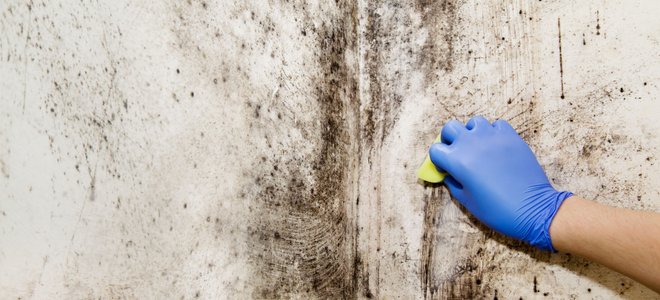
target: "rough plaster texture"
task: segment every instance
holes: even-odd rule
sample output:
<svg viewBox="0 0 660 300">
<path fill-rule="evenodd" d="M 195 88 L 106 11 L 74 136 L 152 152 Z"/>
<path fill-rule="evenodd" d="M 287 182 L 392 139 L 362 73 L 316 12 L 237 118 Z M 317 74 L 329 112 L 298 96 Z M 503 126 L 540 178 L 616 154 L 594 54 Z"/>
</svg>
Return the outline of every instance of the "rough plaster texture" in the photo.
<svg viewBox="0 0 660 300">
<path fill-rule="evenodd" d="M 556 187 L 617 206 L 660 211 L 660 121 L 660 22 L 658 1 L 293 1 L 5 1 L 0 6 L 0 299 L 31 299 L 349 298 L 652 299 L 659 295 L 601 266 L 567 254 L 546 254 L 494 233 L 463 212 L 444 187 L 423 186 L 413 174 L 440 125 L 453 117 L 464 121 L 474 114 L 508 119 L 532 146 Z"/>
</svg>

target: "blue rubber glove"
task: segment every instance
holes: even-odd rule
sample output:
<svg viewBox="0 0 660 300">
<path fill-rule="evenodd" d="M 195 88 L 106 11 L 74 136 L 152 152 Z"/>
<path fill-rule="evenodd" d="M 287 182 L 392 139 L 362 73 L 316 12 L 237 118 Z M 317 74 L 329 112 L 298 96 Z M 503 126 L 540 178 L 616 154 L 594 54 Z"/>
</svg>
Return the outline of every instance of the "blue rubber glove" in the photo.
<svg viewBox="0 0 660 300">
<path fill-rule="evenodd" d="M 509 123 L 503 120 L 497 120 L 491 125 L 484 117 L 476 116 L 468 121 L 466 125 L 454 120 L 447 123 L 441 131 L 442 142 L 433 144 L 430 149 L 430 158 L 439 170 L 443 170 L 450 175 L 444 181 L 453 196 L 474 215 L 489 227 L 503 234 L 526 242 L 541 249 L 554 251 L 549 233 L 550 224 L 563 201 L 573 194 L 569 192 L 559 192 L 553 188 L 530 148 Z"/>
</svg>

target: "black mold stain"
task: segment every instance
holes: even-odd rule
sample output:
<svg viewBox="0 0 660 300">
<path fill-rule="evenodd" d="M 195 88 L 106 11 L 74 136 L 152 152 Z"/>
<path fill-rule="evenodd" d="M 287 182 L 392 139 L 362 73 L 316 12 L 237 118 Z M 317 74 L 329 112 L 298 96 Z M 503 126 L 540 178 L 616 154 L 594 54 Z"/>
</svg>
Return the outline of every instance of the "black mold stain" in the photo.
<svg viewBox="0 0 660 300">
<path fill-rule="evenodd" d="M 560 18 L 557 19 L 558 31 L 558 38 L 559 58 L 560 73 L 561 87 L 561 94 L 560 98 L 563 99 L 565 98 L 564 85 L 564 77 L 563 58 L 562 39 Z"/>
<path fill-rule="evenodd" d="M 432 285 L 431 279 L 432 280 L 431 267 L 433 264 L 433 253 L 437 224 L 437 220 L 439 212 L 441 198 L 440 194 L 443 190 L 438 187 L 431 189 L 430 195 L 427 193 L 424 197 L 424 216 L 422 241 L 422 253 L 420 267 L 420 275 L 422 291 L 426 297 L 433 294 L 435 291 L 430 288 Z"/>
<path fill-rule="evenodd" d="M 422 23 L 427 25 L 429 31 L 429 35 L 427 40 L 421 51 L 421 66 L 426 69 L 429 78 L 437 70 L 448 72 L 454 70 L 454 43 L 456 39 L 459 20 L 458 11 L 458 1 L 450 0 L 435 1 L 427 0 L 417 0 L 414 5 L 417 10 L 422 14 Z"/>
<path fill-rule="evenodd" d="M 545 126 L 543 115 L 537 107 L 537 99 L 533 98 L 529 100 L 521 100 L 520 103 L 514 106 L 503 115 L 499 117 L 509 121 L 522 137 L 529 143 L 539 138 L 538 133 Z"/>
<path fill-rule="evenodd" d="M 596 22 L 597 20 L 596 28 L 597 32 L 596 30 L 596 35 L 600 35 L 601 34 L 600 29 L 601 29 L 600 20 L 599 11 L 597 11 L 596 14 Z"/>
<path fill-rule="evenodd" d="M 452 72 L 455 67 L 456 55 L 455 44 L 459 37 L 461 19 L 458 11 L 462 1 L 444 0 L 440 1 L 419 0 L 409 3 L 405 6 L 398 2 L 371 2 L 367 8 L 366 40 L 371 46 L 366 58 L 367 72 L 369 79 L 370 100 L 361 117 L 364 121 L 363 126 L 363 138 L 370 148 L 377 149 L 387 136 L 399 117 L 399 109 L 404 97 L 389 91 L 388 86 L 398 81 L 403 72 L 396 71 L 390 78 L 378 74 L 377 69 L 388 62 L 379 61 L 378 57 L 387 57 L 393 44 L 401 44 L 408 47 L 407 55 L 411 57 L 412 66 L 422 71 L 425 84 L 430 85 L 437 83 L 441 75 Z M 421 30 L 427 31 L 426 39 L 421 47 L 411 41 L 412 34 Z M 405 17 L 410 14 L 410 10 L 415 10 L 422 18 L 419 26 L 411 26 L 413 22 Z M 386 11 L 394 11 L 393 17 L 385 18 L 377 13 L 381 7 L 377 5 L 386 6 Z M 401 31 L 401 27 L 407 28 L 407 35 L 393 35 L 392 32 Z M 394 52 L 398 55 L 403 54 Z"/>
<path fill-rule="evenodd" d="M 439 297 L 434 295 L 430 299 L 474 299 L 479 296 L 474 289 L 474 286 L 472 282 L 467 280 L 464 278 L 460 278 L 460 279 L 453 281 L 452 284 L 443 286 L 444 288 L 439 295 L 442 295 Z"/>
<path fill-rule="evenodd" d="M 428 36 L 424 44 L 419 48 L 410 41 L 410 36 L 402 36 L 395 33 L 403 28 L 408 29 L 408 34 L 421 29 L 412 27 L 405 5 L 397 2 L 383 2 L 373 1 L 368 3 L 366 7 L 366 22 L 364 32 L 364 42 L 368 47 L 364 57 L 366 78 L 368 85 L 368 99 L 361 99 L 363 106 L 361 115 L 362 123 L 362 139 L 368 151 L 377 151 L 387 137 L 398 120 L 400 108 L 404 99 L 404 95 L 399 95 L 393 87 L 401 76 L 401 72 L 397 71 L 390 75 L 384 67 L 392 62 L 386 58 L 395 55 L 402 55 L 402 50 L 398 46 L 409 47 L 407 54 L 413 58 L 413 64 L 424 72 L 425 80 L 429 84 L 435 81 L 440 73 L 451 72 L 454 68 L 455 54 L 454 45 L 457 35 L 459 21 L 457 1 L 435 1 L 421 0 L 412 3 L 412 9 L 418 11 L 422 17 L 422 24 L 428 32 Z M 394 11 L 392 15 L 380 15 L 380 11 Z"/>
<path fill-rule="evenodd" d="M 535 293 L 539 293 L 538 287 L 538 283 L 537 278 L 538 277 L 534 276 L 533 281 L 533 292 Z"/>
<path fill-rule="evenodd" d="M 653 155 L 657 150 L 645 144 L 644 139 L 628 136 L 625 132 L 614 127 L 601 127 L 592 125 L 599 123 L 610 107 L 622 101 L 622 96 L 627 96 L 632 92 L 627 88 L 621 96 L 621 89 L 613 87 L 613 82 L 604 86 L 580 95 L 581 102 L 573 103 L 571 112 L 565 113 L 568 120 L 573 123 L 573 127 L 582 129 L 572 131 L 564 135 L 560 142 L 567 145 L 571 143 L 576 147 L 560 148 L 555 162 L 549 166 L 555 172 L 570 178 L 591 178 L 595 184 L 582 188 L 581 193 L 588 197 L 598 199 L 604 197 L 618 199 L 639 196 L 639 192 L 647 184 L 644 179 L 646 175 L 634 172 L 622 173 L 612 173 L 607 166 L 609 160 L 624 160 L 631 164 L 652 165 Z M 558 181 L 557 177 L 552 179 L 553 183 Z"/>
<path fill-rule="evenodd" d="M 442 283 L 435 289 L 431 289 L 431 292 L 428 297 L 432 299 L 469 299 L 486 298 L 490 293 L 489 291 L 490 287 L 483 282 L 476 284 L 476 278 L 481 278 L 483 270 L 481 270 L 476 262 L 483 259 L 477 255 L 467 260 L 462 264 L 458 266 L 456 270 L 454 270 L 455 274 L 450 280 Z M 497 289 L 492 294 L 496 300 L 497 298 Z"/>
<path fill-rule="evenodd" d="M 388 81 L 386 75 L 381 73 L 382 66 L 388 62 L 383 61 L 382 57 L 391 50 L 391 45 L 388 41 L 391 30 L 388 26 L 387 21 L 377 13 L 378 8 L 378 3 L 374 2 L 370 2 L 367 7 L 366 31 L 364 35 L 365 41 L 369 46 L 369 50 L 365 55 L 364 59 L 365 63 L 365 71 L 368 77 L 369 99 L 360 100 L 365 104 L 362 112 L 361 119 L 363 119 L 362 128 L 362 139 L 369 150 L 380 147 L 383 142 L 398 119 L 398 112 L 403 97 L 388 92 L 386 85 Z"/>
<path fill-rule="evenodd" d="M 345 21 L 327 21 L 315 27 L 305 26 L 301 39 L 315 39 L 321 50 L 317 63 L 322 69 L 316 81 L 314 96 L 320 110 L 318 121 L 325 125 L 318 128 L 309 124 L 298 125 L 310 143 L 315 143 L 319 150 L 312 157 L 304 157 L 268 155 L 262 162 L 273 167 L 253 178 L 258 185 L 257 201 L 265 201 L 264 208 L 254 208 L 260 220 L 250 220 L 250 245 L 257 249 L 250 258 L 260 276 L 254 279 L 258 298 L 280 298 L 292 295 L 307 295 L 322 298 L 350 298 L 355 297 L 378 298 L 378 286 L 372 291 L 369 286 L 369 274 L 364 266 L 370 258 L 358 254 L 356 235 L 350 218 L 343 209 L 346 203 L 358 203 L 359 199 L 354 198 L 350 201 L 342 193 L 342 186 L 347 185 L 345 160 L 350 156 L 346 144 L 355 141 L 346 127 L 345 114 L 357 104 L 348 102 L 357 99 L 356 83 L 348 73 L 349 66 L 344 57 L 344 49 L 354 47 L 354 34 Z M 370 85 L 370 95 L 363 112 L 360 136 L 370 149 L 378 149 L 397 120 L 401 99 L 389 92 L 388 83 L 392 80 L 382 73 L 383 58 L 391 50 L 388 44 L 388 22 L 378 15 L 376 5 L 372 3 L 368 8 L 366 42 L 372 47 L 366 54 L 367 78 Z M 477 267 L 488 258 L 473 256 L 456 270 L 454 277 L 444 282 L 440 282 L 432 276 L 435 227 L 438 209 L 427 203 L 424 213 L 424 234 L 420 280 L 425 294 L 431 298 L 477 298 L 494 297 L 482 287 L 487 285 L 489 273 Z M 431 33 L 420 55 L 419 66 L 426 71 L 428 81 L 435 82 L 435 74 L 452 71 L 455 64 L 453 58 L 455 35 L 433 41 L 444 34 L 446 29 L 437 29 L 446 21 L 434 22 L 442 16 L 457 21 L 455 2 L 439 2 L 419 1 L 427 25 L 439 32 Z M 516 99 L 510 111 L 514 125 L 525 137 L 534 136 L 544 124 L 533 99 Z M 268 122 L 269 111 L 268 105 L 260 106 L 253 103 L 250 110 L 252 122 Z M 270 149 L 279 135 L 268 132 L 265 138 Z M 286 122 L 291 112 L 275 111 L 277 119 Z M 226 82 L 234 73 L 222 74 L 222 83 Z M 427 196 L 440 198 L 442 191 L 438 188 L 437 195 Z M 445 56 L 451 61 L 446 62 L 437 60 Z M 561 39 L 560 21 L 558 19 L 559 39 Z M 313 172 L 304 171 L 309 165 Z M 451 32 L 457 31 L 453 22 Z M 428 55 L 435 50 L 439 55 Z M 249 66 L 244 66 L 243 70 L 249 71 Z M 252 13 L 252 19 L 260 19 Z"/>
<path fill-rule="evenodd" d="M 248 243 L 254 274 L 255 297 L 270 299 L 304 295 L 313 298 L 356 298 L 357 272 L 361 262 L 357 252 L 353 216 L 348 215 L 348 207 L 354 203 L 354 198 L 348 198 L 350 161 L 356 153 L 351 150 L 352 139 L 357 137 L 347 122 L 357 109 L 357 79 L 351 68 L 352 62 L 346 60 L 346 50 L 356 50 L 356 29 L 352 23 L 355 6 L 350 2 L 338 1 L 336 9 L 347 15 L 342 19 L 320 20 L 314 30 L 303 37 L 307 39 L 314 38 L 321 53 L 317 55 L 318 74 L 314 75 L 313 101 L 318 109 L 318 115 L 308 124 L 291 122 L 282 127 L 292 126 L 301 132 L 304 138 L 299 143 L 312 143 L 316 150 L 309 156 L 302 157 L 292 154 L 267 153 L 258 160 L 261 171 L 256 174 L 255 185 L 248 185 L 246 189 L 259 189 L 252 200 L 256 205 L 248 227 L 249 238 Z M 251 119 L 265 129 L 266 110 L 275 108 L 252 104 Z M 274 137 L 267 136 L 269 150 L 277 136 L 285 133 L 272 132 Z M 278 119 L 289 122 L 278 113 Z"/>
<path fill-rule="evenodd" d="M 419 276 L 422 293 L 426 299 L 481 299 L 497 295 L 497 291 L 492 289 L 488 280 L 489 272 L 494 269 L 484 269 L 481 262 L 488 261 L 485 251 L 481 248 L 455 266 L 449 278 L 437 276 L 438 263 L 432 259 L 438 256 L 433 252 L 444 245 L 437 245 L 438 239 L 438 228 L 444 225 L 440 214 L 447 203 L 451 203 L 450 196 L 446 189 L 440 185 L 430 185 L 426 187 L 427 191 L 424 197 L 424 213 L 423 230 Z"/>
</svg>

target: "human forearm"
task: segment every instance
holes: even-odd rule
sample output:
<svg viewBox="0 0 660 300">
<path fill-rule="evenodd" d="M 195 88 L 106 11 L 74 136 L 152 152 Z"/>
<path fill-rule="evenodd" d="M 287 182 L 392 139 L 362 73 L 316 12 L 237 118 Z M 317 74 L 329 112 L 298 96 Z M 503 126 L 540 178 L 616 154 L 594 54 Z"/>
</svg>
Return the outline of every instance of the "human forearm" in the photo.
<svg viewBox="0 0 660 300">
<path fill-rule="evenodd" d="M 550 229 L 550 233 L 553 245 L 557 250 L 572 253 L 589 259 L 604 265 L 632 278 L 646 285 L 657 292 L 660 292 L 660 214 L 651 212 L 639 211 L 607 206 L 575 196 L 572 196 L 564 201 L 552 222 Z"/>
</svg>

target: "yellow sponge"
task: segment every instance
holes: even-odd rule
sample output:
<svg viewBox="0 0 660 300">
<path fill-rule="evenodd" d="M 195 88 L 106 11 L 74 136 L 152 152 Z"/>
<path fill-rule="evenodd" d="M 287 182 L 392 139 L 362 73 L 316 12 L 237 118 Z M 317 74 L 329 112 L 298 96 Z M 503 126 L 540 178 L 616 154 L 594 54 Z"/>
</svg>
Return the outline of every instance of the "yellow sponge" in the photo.
<svg viewBox="0 0 660 300">
<path fill-rule="evenodd" d="M 439 183 L 443 181 L 446 175 L 445 173 L 441 173 L 437 170 L 435 166 L 431 160 L 428 153 L 424 161 L 417 171 L 417 176 L 418 178 L 430 183 Z M 437 143 L 441 141 L 441 137 L 439 134 L 433 143 Z"/>
</svg>

